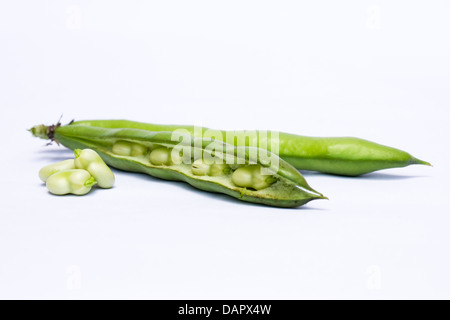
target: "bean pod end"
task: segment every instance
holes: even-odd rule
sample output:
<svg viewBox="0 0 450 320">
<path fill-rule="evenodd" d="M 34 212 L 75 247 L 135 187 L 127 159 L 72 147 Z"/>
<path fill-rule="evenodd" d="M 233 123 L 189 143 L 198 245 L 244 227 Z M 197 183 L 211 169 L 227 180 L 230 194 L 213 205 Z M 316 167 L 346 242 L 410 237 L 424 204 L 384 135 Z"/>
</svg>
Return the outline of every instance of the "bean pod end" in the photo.
<svg viewBox="0 0 450 320">
<path fill-rule="evenodd" d="M 411 163 L 411 164 L 416 165 L 414 164 L 420 165 L 433 166 L 431 163 L 415 158 L 412 158 Z"/>
</svg>

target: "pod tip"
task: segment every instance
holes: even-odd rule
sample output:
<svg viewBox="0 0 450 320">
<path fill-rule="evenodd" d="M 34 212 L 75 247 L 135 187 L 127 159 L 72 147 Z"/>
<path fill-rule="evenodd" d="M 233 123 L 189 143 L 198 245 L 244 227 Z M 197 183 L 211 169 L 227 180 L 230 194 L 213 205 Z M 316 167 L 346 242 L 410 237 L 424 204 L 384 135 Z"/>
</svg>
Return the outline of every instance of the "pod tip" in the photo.
<svg viewBox="0 0 450 320">
<path fill-rule="evenodd" d="M 415 158 L 413 158 L 411 162 L 411 164 L 416 164 L 421 165 L 432 166 L 432 164 L 428 162 Z"/>
<path fill-rule="evenodd" d="M 313 197 L 313 199 L 318 200 L 329 200 L 329 198 L 318 192 L 317 191 Z"/>
</svg>

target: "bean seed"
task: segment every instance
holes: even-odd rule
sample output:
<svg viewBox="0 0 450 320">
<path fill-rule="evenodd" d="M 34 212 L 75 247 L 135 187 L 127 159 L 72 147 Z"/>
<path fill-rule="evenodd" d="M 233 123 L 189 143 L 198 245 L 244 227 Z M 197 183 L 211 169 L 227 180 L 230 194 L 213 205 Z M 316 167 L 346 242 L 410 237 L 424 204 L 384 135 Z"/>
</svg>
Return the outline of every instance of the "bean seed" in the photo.
<svg viewBox="0 0 450 320">
<path fill-rule="evenodd" d="M 252 189 L 259 190 L 264 189 L 271 186 L 276 180 L 272 175 L 265 175 L 261 174 L 261 169 L 262 169 L 260 165 L 251 165 L 249 166 L 242 167 L 236 170 L 232 175 L 232 180 L 234 184 L 240 187 L 250 188 Z"/>
<path fill-rule="evenodd" d="M 78 195 L 83 195 L 87 194 L 91 190 L 92 186 L 96 184 L 95 178 L 90 175 L 90 173 L 85 170 L 79 169 L 73 169 L 69 170 L 60 171 L 50 176 L 47 180 L 46 185 L 48 189 L 52 194 L 59 195 L 71 194 Z"/>
<path fill-rule="evenodd" d="M 104 188 L 110 188 L 114 185 L 115 181 L 115 176 L 96 151 L 89 149 L 80 150 L 82 149 L 75 149 L 75 167 L 78 169 L 83 169 L 88 171 L 95 179 L 98 183 L 99 187 Z"/>
<path fill-rule="evenodd" d="M 73 159 L 68 159 L 70 160 L 65 160 L 54 164 L 48 165 L 44 167 L 39 171 L 39 175 L 40 179 L 44 182 L 46 182 L 49 177 L 54 174 L 61 171 L 66 170 L 75 169 L 75 164 Z"/>
<path fill-rule="evenodd" d="M 165 165 L 170 165 L 171 163 L 171 150 L 167 148 L 163 147 L 159 147 L 151 151 L 149 158 L 150 162 L 154 165 L 160 166 Z"/>
</svg>

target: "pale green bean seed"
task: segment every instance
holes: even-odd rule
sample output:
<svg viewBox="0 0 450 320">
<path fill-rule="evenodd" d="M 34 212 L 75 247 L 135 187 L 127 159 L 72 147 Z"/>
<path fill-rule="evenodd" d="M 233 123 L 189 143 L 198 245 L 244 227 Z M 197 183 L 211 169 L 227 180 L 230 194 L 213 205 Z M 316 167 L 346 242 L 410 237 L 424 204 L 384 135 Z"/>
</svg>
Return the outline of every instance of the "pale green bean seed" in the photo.
<svg viewBox="0 0 450 320">
<path fill-rule="evenodd" d="M 159 147 L 151 151 L 149 158 L 150 162 L 154 165 L 160 166 L 163 165 L 170 165 L 171 163 L 171 150 L 167 148 L 163 147 Z"/>
<path fill-rule="evenodd" d="M 191 160 L 189 154 L 185 154 L 183 148 L 178 147 L 174 147 L 174 148 L 170 150 L 170 154 L 171 164 L 177 165 L 185 163 L 190 163 Z"/>
<path fill-rule="evenodd" d="M 48 189 L 52 194 L 59 195 L 71 194 L 80 195 L 85 195 L 91 190 L 92 186 L 96 184 L 95 178 L 91 176 L 89 172 L 85 170 L 79 169 L 72 169 L 58 172 L 54 174 L 47 179 L 46 185 Z"/>
<path fill-rule="evenodd" d="M 200 176 L 204 176 L 208 174 L 210 167 L 211 166 L 205 163 L 204 163 L 202 159 L 195 160 L 191 167 L 192 173 L 195 175 Z"/>
<path fill-rule="evenodd" d="M 127 141 L 118 141 L 113 145 L 112 150 L 112 152 L 117 155 L 126 156 L 130 156 L 132 152 L 132 143 L 131 143 Z"/>
<path fill-rule="evenodd" d="M 112 152 L 117 155 L 126 156 L 131 156 L 135 157 L 147 155 L 148 149 L 146 146 L 136 143 L 125 141 L 118 141 L 116 142 L 115 142 L 112 148 Z"/>
<path fill-rule="evenodd" d="M 75 153 L 75 167 L 78 169 L 82 169 L 86 170 L 94 177 L 98 184 L 102 188 L 110 188 L 114 185 L 115 181 L 115 177 L 111 170 L 105 163 L 99 155 L 94 150 L 88 149 L 81 150 L 76 148 Z"/>
<path fill-rule="evenodd" d="M 234 171 L 232 175 L 232 182 L 236 185 L 240 187 L 249 187 L 252 185 L 253 177 L 252 170 L 249 170 L 248 167 L 241 167 Z"/>
<path fill-rule="evenodd" d="M 253 176 L 253 185 L 251 186 L 250 187 L 256 190 L 259 190 L 264 189 L 271 186 L 276 180 L 273 176 L 269 175 L 265 175 L 257 174 Z"/>
<path fill-rule="evenodd" d="M 226 164 L 219 164 L 215 163 L 210 166 L 208 174 L 210 176 L 219 176 L 228 174 L 231 171 L 229 166 Z"/>
<path fill-rule="evenodd" d="M 249 188 L 259 190 L 266 188 L 272 185 L 276 180 L 275 176 L 269 175 L 261 175 L 261 165 L 251 165 L 239 168 L 233 173 L 232 178 L 232 182 L 236 185 L 240 187 Z"/>
<path fill-rule="evenodd" d="M 219 176 L 228 174 L 231 170 L 229 166 L 225 164 L 216 164 L 218 163 L 207 164 L 204 160 L 200 159 L 198 159 L 192 164 L 191 169 L 194 175 L 201 176 L 207 175 L 210 176 Z"/>
<path fill-rule="evenodd" d="M 147 154 L 148 152 L 148 148 L 145 146 L 137 143 L 133 143 L 131 147 L 131 156 L 136 157 L 143 156 Z"/>
<path fill-rule="evenodd" d="M 54 174 L 61 171 L 66 170 L 75 169 L 75 164 L 73 159 L 68 159 L 70 160 L 66 160 L 53 164 L 43 167 L 39 172 L 39 178 L 44 182 L 46 182 L 49 177 Z"/>
</svg>

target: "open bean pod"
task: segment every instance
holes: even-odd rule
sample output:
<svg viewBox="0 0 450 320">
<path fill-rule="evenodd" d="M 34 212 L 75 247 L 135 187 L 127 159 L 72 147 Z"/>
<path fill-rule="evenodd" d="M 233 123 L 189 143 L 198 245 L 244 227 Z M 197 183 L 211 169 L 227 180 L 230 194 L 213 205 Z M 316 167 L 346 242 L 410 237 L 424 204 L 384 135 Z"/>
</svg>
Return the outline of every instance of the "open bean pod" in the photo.
<svg viewBox="0 0 450 320">
<path fill-rule="evenodd" d="M 70 125 L 61 127 L 53 127 L 46 136 L 71 149 L 82 149 L 89 148 L 97 151 L 106 163 L 121 170 L 146 173 L 152 176 L 168 180 L 184 181 L 201 190 L 225 194 L 244 201 L 280 207 L 295 207 L 300 206 L 312 200 L 326 198 L 311 188 L 300 173 L 292 166 L 275 155 L 263 149 L 244 147 L 237 147 L 218 141 L 210 139 L 196 138 L 186 134 L 167 132 L 154 132 L 136 129 L 114 129 L 80 125 Z"/>
</svg>

